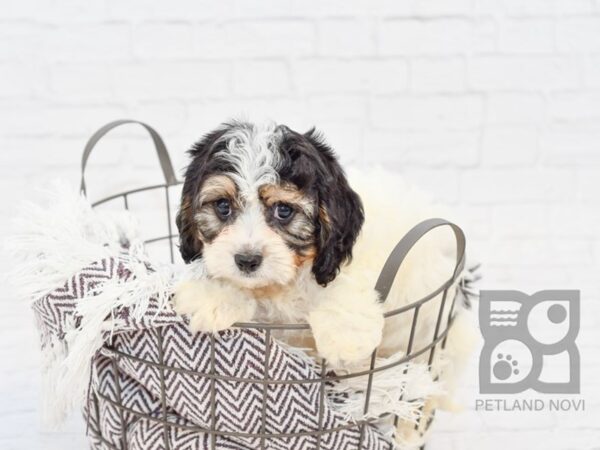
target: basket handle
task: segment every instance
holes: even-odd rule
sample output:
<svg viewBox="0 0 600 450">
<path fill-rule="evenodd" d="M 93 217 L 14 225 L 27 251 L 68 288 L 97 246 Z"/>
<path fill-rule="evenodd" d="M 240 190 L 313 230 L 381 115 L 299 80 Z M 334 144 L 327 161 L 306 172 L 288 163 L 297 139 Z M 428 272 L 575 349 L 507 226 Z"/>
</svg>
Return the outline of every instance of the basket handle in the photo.
<svg viewBox="0 0 600 450">
<path fill-rule="evenodd" d="M 388 257 L 382 269 L 374 289 L 379 293 L 381 303 L 385 301 L 390 291 L 398 271 L 402 263 L 409 252 L 420 239 L 432 230 L 441 226 L 449 226 L 454 233 L 457 245 L 456 262 L 452 277 L 453 281 L 463 269 L 465 264 L 465 255 L 466 241 L 464 233 L 460 227 L 444 219 L 438 218 L 433 218 L 421 222 L 412 228 L 397 244 Z"/>
<path fill-rule="evenodd" d="M 98 129 L 90 138 L 86 144 L 83 152 L 81 164 L 81 182 L 80 189 L 85 195 L 86 191 L 86 187 L 84 175 L 86 166 L 91 152 L 100 139 L 106 135 L 110 131 L 115 128 L 125 124 L 139 124 L 147 130 L 153 141 L 159 160 L 160 165 L 167 185 L 172 185 L 178 182 L 167 150 L 163 140 L 156 130 L 150 126 L 140 121 L 129 119 L 123 119 L 111 122 Z"/>
</svg>

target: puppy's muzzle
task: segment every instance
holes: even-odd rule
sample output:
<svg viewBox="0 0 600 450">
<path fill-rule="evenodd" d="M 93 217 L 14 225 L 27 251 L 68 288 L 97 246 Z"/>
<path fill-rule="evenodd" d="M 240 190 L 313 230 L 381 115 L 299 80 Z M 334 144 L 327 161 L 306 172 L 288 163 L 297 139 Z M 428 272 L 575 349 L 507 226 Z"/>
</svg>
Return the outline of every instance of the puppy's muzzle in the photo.
<svg viewBox="0 0 600 450">
<path fill-rule="evenodd" d="M 262 262 L 263 258 L 261 254 L 255 253 L 239 253 L 234 256 L 235 262 L 239 270 L 245 273 L 251 273 L 257 270 L 260 266 Z"/>
</svg>

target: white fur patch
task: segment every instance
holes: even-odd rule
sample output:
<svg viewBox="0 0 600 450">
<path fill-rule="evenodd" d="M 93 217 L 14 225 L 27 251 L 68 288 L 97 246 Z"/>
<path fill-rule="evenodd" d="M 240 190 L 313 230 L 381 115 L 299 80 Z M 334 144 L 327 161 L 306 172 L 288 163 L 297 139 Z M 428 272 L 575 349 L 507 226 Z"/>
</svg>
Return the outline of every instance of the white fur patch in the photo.
<svg viewBox="0 0 600 450">
<path fill-rule="evenodd" d="M 280 161 L 280 155 L 278 149 L 278 145 L 283 136 L 281 131 L 274 122 L 268 122 L 262 125 L 257 125 L 245 123 L 238 123 L 219 139 L 226 142 L 227 150 L 218 153 L 217 156 L 226 160 L 233 165 L 234 171 L 231 175 L 244 198 L 251 199 L 257 196 L 258 188 L 264 184 L 276 184 L 279 178 L 277 172 Z"/>
<path fill-rule="evenodd" d="M 207 270 L 212 277 L 227 280 L 241 287 L 251 289 L 263 287 L 274 284 L 283 285 L 290 283 L 296 274 L 293 251 L 286 245 L 285 241 L 266 224 L 262 208 L 258 200 L 252 200 L 233 224 L 228 226 L 209 244 L 205 245 L 203 257 Z M 242 274 L 235 264 L 234 255 L 246 252 L 260 253 L 263 257 L 263 261 L 257 270 L 249 274 Z"/>
</svg>

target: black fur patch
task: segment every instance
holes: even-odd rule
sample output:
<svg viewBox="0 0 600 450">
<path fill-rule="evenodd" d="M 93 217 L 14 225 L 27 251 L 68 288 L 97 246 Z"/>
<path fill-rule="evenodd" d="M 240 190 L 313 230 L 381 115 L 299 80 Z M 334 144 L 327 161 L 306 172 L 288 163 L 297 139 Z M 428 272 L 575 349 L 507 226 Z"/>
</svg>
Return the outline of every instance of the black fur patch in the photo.
<svg viewBox="0 0 600 450">
<path fill-rule="evenodd" d="M 296 133 L 285 126 L 283 139 L 280 145 L 282 164 L 278 171 L 282 181 L 291 182 L 308 196 L 315 198 L 320 212 L 315 219 L 315 227 L 317 254 L 312 270 L 318 283 L 325 286 L 337 276 L 341 263 L 351 260 L 353 247 L 364 221 L 364 215 L 362 203 L 358 195 L 350 188 L 345 175 L 332 148 L 327 145 L 321 135 L 313 129 L 304 134 Z"/>
<path fill-rule="evenodd" d="M 179 232 L 179 247 L 183 260 L 188 263 L 202 256 L 202 242 L 198 237 L 197 225 L 194 217 L 197 210 L 196 202 L 204 180 L 210 175 L 232 171 L 232 166 L 220 158 L 214 158 L 215 153 L 225 149 L 225 143 L 219 140 L 225 131 L 225 127 L 206 135 L 188 151 L 191 161 L 185 172 L 184 182 L 180 207 L 176 217 L 176 222 Z"/>
</svg>

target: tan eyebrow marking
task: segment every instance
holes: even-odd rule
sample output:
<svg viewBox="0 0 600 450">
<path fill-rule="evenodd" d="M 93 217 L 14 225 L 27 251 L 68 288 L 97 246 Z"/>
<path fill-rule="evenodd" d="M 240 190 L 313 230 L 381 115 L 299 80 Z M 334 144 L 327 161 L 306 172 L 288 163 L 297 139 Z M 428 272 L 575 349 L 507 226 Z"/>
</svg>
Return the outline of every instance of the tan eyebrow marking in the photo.
<svg viewBox="0 0 600 450">
<path fill-rule="evenodd" d="M 208 177 L 203 184 L 201 191 L 199 195 L 200 204 L 213 201 L 223 197 L 227 197 L 233 200 L 236 198 L 237 188 L 232 179 L 224 175 L 214 175 Z"/>
<path fill-rule="evenodd" d="M 312 217 L 314 214 L 314 205 L 313 201 L 304 195 L 304 193 L 295 186 L 289 183 L 278 185 L 270 184 L 264 185 L 259 188 L 259 196 L 265 205 L 269 207 L 277 203 L 284 203 L 296 206 L 302 210 L 307 216 Z"/>
</svg>

